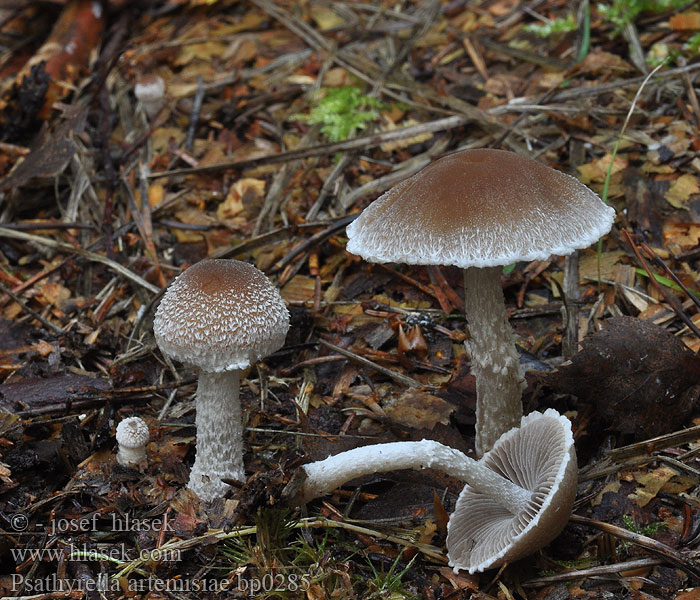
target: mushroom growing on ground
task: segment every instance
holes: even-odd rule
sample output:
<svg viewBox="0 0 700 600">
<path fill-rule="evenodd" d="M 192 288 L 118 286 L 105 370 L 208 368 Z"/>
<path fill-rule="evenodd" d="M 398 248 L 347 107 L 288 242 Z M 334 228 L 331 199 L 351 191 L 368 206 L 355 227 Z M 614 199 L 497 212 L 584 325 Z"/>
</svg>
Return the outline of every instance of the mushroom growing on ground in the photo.
<svg viewBox="0 0 700 600">
<path fill-rule="evenodd" d="M 188 485 L 201 499 L 206 501 L 223 496 L 230 487 L 223 479 L 245 480 L 242 452 L 242 431 L 239 384 L 241 370 L 279 349 L 284 343 L 289 324 L 289 313 L 278 291 L 260 271 L 250 264 L 235 260 L 214 260 L 206 259 L 188 268 L 171 283 L 158 306 L 154 321 L 154 332 L 157 343 L 163 353 L 186 364 L 198 367 L 200 371 L 196 399 L 197 450 Z"/>
<path fill-rule="evenodd" d="M 148 74 L 143 76 L 138 79 L 134 87 L 134 93 L 136 97 L 149 119 L 154 119 L 162 108 L 165 102 L 165 95 L 166 87 L 163 79 L 157 75 Z"/>
<path fill-rule="evenodd" d="M 477 385 L 476 448 L 479 455 L 490 449 L 500 435 L 518 423 L 522 414 L 521 396 L 524 383 L 513 331 L 508 323 L 501 283 L 502 266 L 521 261 L 542 260 L 553 254 L 564 255 L 592 244 L 610 230 L 616 212 L 575 178 L 512 152 L 489 149 L 476 149 L 456 152 L 438 160 L 388 191 L 367 207 L 347 229 L 349 239 L 347 250 L 371 262 L 399 262 L 410 264 L 452 265 L 464 268 L 465 308 L 470 336 L 467 344 Z"/>
<path fill-rule="evenodd" d="M 116 457 L 118 464 L 125 466 L 139 465 L 142 461 L 146 460 L 146 446 L 150 436 L 148 426 L 144 420 L 139 417 L 134 416 L 123 419 L 117 426 L 116 431 L 116 440 L 118 444 L 118 451 Z"/>
<path fill-rule="evenodd" d="M 534 553 L 555 538 L 567 523 L 575 497 L 578 471 L 570 421 L 551 408 L 543 413 L 534 412 L 522 418 L 521 425 L 503 434 L 481 460 L 475 461 L 459 451 L 434 441 L 398 442 L 365 446 L 344 452 L 304 466 L 288 489 L 294 503 L 304 503 L 331 491 L 346 481 L 368 474 L 400 469 L 436 468 L 466 483 L 448 523 L 447 547 L 450 564 L 455 570 L 464 569 L 471 573 L 483 571 Z"/>
</svg>

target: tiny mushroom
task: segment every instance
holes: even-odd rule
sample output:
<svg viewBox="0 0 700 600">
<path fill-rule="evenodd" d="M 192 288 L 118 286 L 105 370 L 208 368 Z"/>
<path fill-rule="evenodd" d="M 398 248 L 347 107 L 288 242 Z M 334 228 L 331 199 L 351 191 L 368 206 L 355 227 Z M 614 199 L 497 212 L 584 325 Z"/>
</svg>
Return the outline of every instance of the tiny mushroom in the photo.
<svg viewBox="0 0 700 600">
<path fill-rule="evenodd" d="M 575 499 L 578 471 L 570 421 L 552 409 L 548 409 L 544 413 L 534 412 L 522 418 L 521 425 L 505 433 L 478 462 L 459 451 L 434 441 L 396 442 L 366 446 L 347 451 L 304 466 L 285 491 L 292 503 L 304 503 L 331 491 L 346 481 L 368 474 L 400 469 L 436 468 L 466 483 L 448 523 L 447 549 L 449 561 L 454 570 L 465 569 L 471 573 L 478 572 L 520 559 L 537 551 L 556 537 L 567 523 Z"/>
<path fill-rule="evenodd" d="M 145 421 L 139 417 L 134 416 L 123 419 L 118 425 L 116 429 L 116 440 L 118 444 L 118 450 L 116 458 L 119 465 L 126 466 L 138 465 L 146 459 L 146 448 L 149 438 L 149 429 Z"/>
<path fill-rule="evenodd" d="M 590 245 L 610 230 L 616 212 L 575 178 L 512 152 L 492 149 L 469 149 L 447 155 L 395 186 L 367 207 L 347 229 L 349 239 L 347 250 L 371 262 L 399 262 L 410 264 L 454 265 L 464 269 L 465 307 L 470 336 L 466 343 L 477 385 L 476 448 L 479 455 L 489 450 L 500 435 L 518 423 L 522 414 L 521 394 L 524 384 L 513 332 L 508 322 L 501 282 L 502 266 L 521 261 L 543 260 L 552 254 L 565 255 Z"/>
<path fill-rule="evenodd" d="M 164 80 L 158 75 L 149 74 L 140 77 L 137 81 L 134 87 L 134 93 L 136 97 L 149 119 L 154 119 L 162 108 L 165 102 L 165 94 L 166 88 Z"/>
<path fill-rule="evenodd" d="M 250 264 L 235 260 L 217 260 L 205 259 L 188 268 L 171 283 L 158 306 L 154 321 L 154 332 L 158 346 L 164 354 L 200 370 L 196 399 L 197 451 L 188 486 L 202 499 L 207 501 L 223 496 L 230 487 L 223 479 L 245 480 L 242 452 L 242 431 L 239 383 L 241 370 L 279 349 L 284 343 L 289 324 L 289 313 L 278 291 L 261 271 Z"/>
</svg>

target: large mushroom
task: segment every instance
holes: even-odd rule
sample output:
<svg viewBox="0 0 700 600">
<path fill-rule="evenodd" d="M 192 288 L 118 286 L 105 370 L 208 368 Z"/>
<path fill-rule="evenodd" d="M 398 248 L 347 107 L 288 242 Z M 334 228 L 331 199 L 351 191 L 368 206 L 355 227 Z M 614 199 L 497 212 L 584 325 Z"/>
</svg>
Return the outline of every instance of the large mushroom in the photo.
<svg viewBox="0 0 700 600">
<path fill-rule="evenodd" d="M 397 262 L 409 264 L 453 265 L 464 268 L 465 308 L 470 336 L 467 344 L 477 385 L 476 448 L 479 455 L 490 449 L 499 436 L 518 423 L 522 414 L 521 394 L 524 383 L 513 331 L 508 323 L 501 283 L 502 266 L 517 262 L 544 259 L 553 254 L 564 255 L 592 244 L 610 230 L 616 212 L 600 200 L 597 195 L 573 177 L 513 152 L 489 149 L 474 149 L 456 152 L 438 160 L 388 191 L 367 207 L 347 229 L 349 239 L 347 250 L 371 262 Z"/>
<path fill-rule="evenodd" d="M 522 418 L 520 427 L 506 432 L 478 462 L 459 451 L 434 441 L 398 442 L 366 446 L 347 451 L 304 466 L 288 491 L 295 503 L 304 503 L 329 492 L 351 479 L 373 473 L 401 469 L 438 469 L 466 483 L 448 523 L 447 547 L 450 564 L 455 570 L 464 569 L 474 573 L 514 561 L 537 551 L 556 537 L 567 523 L 576 494 L 577 470 L 575 447 L 569 420 L 551 408 L 542 413 L 534 412 Z"/>
<path fill-rule="evenodd" d="M 207 260 L 199 262 L 188 268 L 171 283 L 158 306 L 154 321 L 154 332 L 158 346 L 164 354 L 200 370 L 196 399 L 197 450 L 188 485 L 204 501 L 223 496 L 230 487 L 223 479 L 245 481 L 242 453 L 242 430 L 239 385 L 240 371 L 283 346 L 289 324 L 289 313 L 278 291 L 260 271 L 250 264 L 235 260 Z"/>
</svg>

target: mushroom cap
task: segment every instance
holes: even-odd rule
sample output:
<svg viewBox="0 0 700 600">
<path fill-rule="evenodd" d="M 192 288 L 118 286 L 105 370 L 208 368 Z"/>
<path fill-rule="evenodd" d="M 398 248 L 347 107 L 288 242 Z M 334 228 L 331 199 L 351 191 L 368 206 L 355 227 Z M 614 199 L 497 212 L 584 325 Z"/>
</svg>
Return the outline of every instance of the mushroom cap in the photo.
<svg viewBox="0 0 700 600">
<path fill-rule="evenodd" d="M 158 346 L 168 356 L 209 372 L 218 372 L 245 368 L 280 348 L 284 343 L 289 326 L 289 313 L 278 291 L 263 273 L 250 264 L 236 260 L 216 259 L 205 259 L 189 267 L 170 284 L 157 309 L 154 321 L 154 332 Z"/>
<path fill-rule="evenodd" d="M 534 412 L 522 418 L 521 428 L 514 428 L 503 435 L 481 461 L 485 466 L 533 493 L 526 509 L 517 515 L 512 514 L 493 500 L 475 491 L 468 485 L 462 490 L 448 524 L 447 548 L 450 566 L 473 573 L 514 561 L 537 551 L 556 537 L 568 521 L 576 494 L 578 470 L 570 421 L 551 408 L 542 413 Z"/>
<path fill-rule="evenodd" d="M 147 74 L 138 79 L 134 87 L 134 93 L 137 99 L 143 102 L 150 102 L 162 99 L 165 93 L 165 82 L 159 75 Z"/>
<path fill-rule="evenodd" d="M 148 426 L 144 420 L 139 417 L 134 416 L 123 419 L 117 426 L 116 431 L 116 439 L 120 447 L 129 448 L 139 448 L 145 446 L 149 439 L 150 435 Z"/>
<path fill-rule="evenodd" d="M 610 230 L 615 213 L 613 208 L 603 203 L 596 194 L 571 176 L 513 152 L 491 149 L 468 149 L 445 156 L 395 186 L 369 205 L 347 229 L 349 239 L 347 250 L 371 262 L 397 262 L 411 264 L 455 265 L 463 268 L 495 266 L 547 258 L 550 254 L 565 255 L 590 245 Z"/>
</svg>

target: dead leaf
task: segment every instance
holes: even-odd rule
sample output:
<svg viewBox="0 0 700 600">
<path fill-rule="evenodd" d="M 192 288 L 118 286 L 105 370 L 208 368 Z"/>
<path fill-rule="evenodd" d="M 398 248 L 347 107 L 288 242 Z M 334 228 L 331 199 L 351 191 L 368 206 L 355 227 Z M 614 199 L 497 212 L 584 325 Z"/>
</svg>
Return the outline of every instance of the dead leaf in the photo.
<svg viewBox="0 0 700 600">
<path fill-rule="evenodd" d="M 345 20 L 337 13 L 329 7 L 318 4 L 316 4 L 311 12 L 311 17 L 318 26 L 321 31 L 325 31 L 345 25 Z"/>
<path fill-rule="evenodd" d="M 620 491 L 621 483 L 619 480 L 615 480 L 605 485 L 605 486 L 596 496 L 591 503 L 592 506 L 596 506 L 600 505 L 603 500 L 603 495 L 609 492 L 616 494 Z"/>
<path fill-rule="evenodd" d="M 220 222 L 225 223 L 242 212 L 247 204 L 263 197 L 265 192 L 265 181 L 252 178 L 241 178 L 234 183 L 230 188 L 225 200 L 221 203 L 217 209 L 217 216 Z"/>
<path fill-rule="evenodd" d="M 454 573 L 451 567 L 441 567 L 439 570 L 440 574 L 447 579 L 455 590 L 469 590 L 475 592 L 479 592 L 479 578 L 475 575 L 470 575 L 462 571 L 458 574 Z"/>
<path fill-rule="evenodd" d="M 669 25 L 672 30 L 696 30 L 700 29 L 700 12 L 686 12 L 678 14 L 672 15 L 669 20 Z"/>
<path fill-rule="evenodd" d="M 663 235 L 666 243 L 672 243 L 677 245 L 683 250 L 689 250 L 700 244 L 700 224 L 692 223 L 667 223 L 664 227 Z"/>
<path fill-rule="evenodd" d="M 383 407 L 385 412 L 389 418 L 404 425 L 418 429 L 433 429 L 437 423 L 445 425 L 449 424 L 449 418 L 455 407 L 441 398 L 419 390 L 409 389 L 398 397 L 387 402 Z"/>
<path fill-rule="evenodd" d="M 579 66 L 582 72 L 589 75 L 612 75 L 619 76 L 625 72 L 629 72 L 633 70 L 632 66 L 617 55 L 602 51 L 594 51 L 589 53 Z"/>
<path fill-rule="evenodd" d="M 577 167 L 580 177 L 580 181 L 585 184 L 594 183 L 604 183 L 612 157 L 611 153 L 606 155 L 589 163 L 583 164 Z M 616 155 L 611 172 L 611 175 L 621 172 L 628 164 L 626 160 Z"/>
<path fill-rule="evenodd" d="M 673 182 L 671 186 L 663 197 L 674 207 L 680 209 L 689 210 L 685 205 L 694 194 L 700 193 L 700 186 L 696 177 L 689 174 L 685 174 L 680 176 L 677 180 Z"/>
<path fill-rule="evenodd" d="M 424 142 L 431 139 L 434 135 L 431 133 L 424 133 L 411 137 L 383 143 L 380 147 L 383 152 L 391 152 L 416 144 Z M 382 131 L 390 131 L 400 128 L 419 124 L 417 120 L 411 119 L 407 119 L 399 124 L 396 124 L 388 118 L 383 119 Z"/>
<path fill-rule="evenodd" d="M 59 283 L 48 281 L 41 287 L 41 295 L 48 303 L 59 308 L 71 297 L 71 291 Z"/>
<path fill-rule="evenodd" d="M 637 503 L 641 507 L 646 506 L 657 494 L 677 473 L 675 470 L 667 466 L 663 466 L 651 471 L 646 470 L 634 473 L 634 478 L 641 486 L 633 493 L 628 496 Z"/>
<path fill-rule="evenodd" d="M 601 279 L 608 280 L 612 279 L 615 267 L 626 254 L 624 251 L 616 250 L 617 251 L 603 252 L 600 256 L 600 261 L 598 261 L 598 255 L 595 253 L 586 254 L 581 256 L 579 262 L 579 283 L 583 284 L 598 280 L 599 274 Z"/>
</svg>

